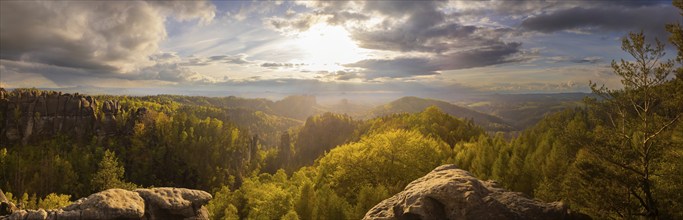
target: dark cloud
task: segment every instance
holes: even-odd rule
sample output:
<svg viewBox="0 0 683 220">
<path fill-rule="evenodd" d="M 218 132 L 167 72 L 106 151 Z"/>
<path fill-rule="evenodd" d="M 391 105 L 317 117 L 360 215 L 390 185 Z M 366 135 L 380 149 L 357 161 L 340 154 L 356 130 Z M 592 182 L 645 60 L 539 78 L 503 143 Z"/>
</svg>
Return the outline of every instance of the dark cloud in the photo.
<svg viewBox="0 0 683 220">
<path fill-rule="evenodd" d="M 637 31 L 644 30 L 647 34 L 652 34 L 662 39 L 668 35 L 664 29 L 664 25 L 669 23 L 680 22 L 682 18 L 678 11 L 673 7 L 658 4 L 654 5 L 634 7 L 630 5 L 595 7 L 580 6 L 541 14 L 525 19 L 520 26 L 525 30 L 536 31 L 546 33 L 568 30 L 609 31 Z"/>
<path fill-rule="evenodd" d="M 501 36 L 506 33 L 505 29 L 461 24 L 457 20 L 448 19 L 448 15 L 441 9 L 448 2 L 442 1 L 367 1 L 364 8 L 365 12 L 375 12 L 386 16 L 382 24 L 363 29 L 353 29 L 351 34 L 361 47 L 372 49 L 407 52 L 413 51 L 439 53 L 447 52 L 464 48 L 473 48 L 493 44 L 502 44 Z"/>
<path fill-rule="evenodd" d="M 463 69 L 488 66 L 512 62 L 517 62 L 524 61 L 525 56 L 513 56 L 520 52 L 521 43 L 507 43 L 485 47 L 439 55 L 431 57 L 414 57 L 408 58 L 404 57 L 392 59 L 374 59 L 364 60 L 354 63 L 345 65 L 346 67 L 357 68 L 362 68 L 365 78 L 370 79 L 385 77 L 396 78 L 400 78 L 424 75 L 434 75 L 439 74 L 439 71 Z"/>
<path fill-rule="evenodd" d="M 334 74 L 335 80 L 339 80 L 344 81 L 361 78 L 358 73 L 349 71 L 336 71 Z"/>
<path fill-rule="evenodd" d="M 189 66 L 204 66 L 218 63 L 237 64 L 249 64 L 253 62 L 248 60 L 247 59 L 248 55 L 244 54 L 239 54 L 237 55 L 219 55 L 207 57 L 197 57 L 195 56 L 191 57 L 186 61 L 182 63 L 182 65 Z"/>
<path fill-rule="evenodd" d="M 463 15 L 472 15 L 491 14 L 496 16 L 500 16 L 516 18 L 523 18 L 536 15 L 540 13 L 558 11 L 576 7 L 606 8 L 623 7 L 627 7 L 634 8 L 646 6 L 665 5 L 671 6 L 671 1 L 661 0 L 596 0 L 581 0 L 559 1 L 537 0 L 497 0 L 495 1 L 454 1 L 450 2 L 454 7 L 459 9 Z"/>
<path fill-rule="evenodd" d="M 627 31 L 643 29 L 659 37 L 666 36 L 662 25 L 680 20 L 680 16 L 669 2 L 653 1 L 590 1 L 556 1 L 530 0 L 526 1 L 439 1 L 315 1 L 302 3 L 314 12 L 298 14 L 288 25 L 303 30 L 320 21 L 346 26 L 352 37 L 360 47 L 369 49 L 412 53 L 417 51 L 420 55 L 390 59 L 371 59 L 345 65 L 346 67 L 359 68 L 362 76 L 367 79 L 384 77 L 399 78 L 421 75 L 434 75 L 441 71 L 490 66 L 504 63 L 532 61 L 539 57 L 538 51 L 532 52 L 533 48 L 523 50 L 519 41 L 530 36 L 525 33 L 541 32 L 548 33 L 566 30 L 583 32 L 604 31 Z M 568 62 L 588 64 L 599 63 L 603 59 L 599 57 L 586 57 L 584 58 L 568 58 Z M 503 23 L 490 22 L 495 20 Z"/>
<path fill-rule="evenodd" d="M 321 79 L 324 79 L 338 81 L 347 81 L 355 79 L 363 79 L 358 72 L 351 70 L 341 70 L 337 71 L 320 71 L 316 73 L 320 75 L 315 78 Z"/>
<path fill-rule="evenodd" d="M 341 11 L 342 12 L 331 13 L 331 15 L 327 20 L 328 23 L 335 25 L 342 24 L 348 21 L 361 21 L 366 20 L 370 18 L 369 16 L 364 14 L 355 12 Z"/>
<path fill-rule="evenodd" d="M 448 54 L 436 61 L 440 69 L 445 70 L 451 70 L 471 68 L 488 66 L 512 62 L 518 62 L 525 61 L 527 58 L 523 56 L 514 56 L 521 52 L 520 49 L 522 43 L 508 43 L 506 44 L 501 44 L 480 48 Z"/>
<path fill-rule="evenodd" d="M 304 65 L 305 64 L 299 63 L 287 63 L 269 62 L 265 62 L 260 65 L 261 67 L 272 68 L 276 69 L 279 68 L 285 67 L 289 68 L 296 67 Z"/>
<path fill-rule="evenodd" d="M 580 58 L 574 58 L 567 56 L 556 56 L 552 57 L 546 57 L 545 59 L 552 63 L 567 62 L 569 62 L 581 64 L 594 64 L 599 63 L 603 61 L 603 57 L 596 56 L 592 56 Z"/>
<path fill-rule="evenodd" d="M 84 2 L 80 3 L 60 1 L 40 2 L 16 1 L 2 1 L 0 9 L 0 45 L 2 49 L 0 56 L 3 59 L 28 61 L 67 67 L 110 71 L 124 68 L 131 63 L 136 63 L 140 60 L 145 60 L 145 56 L 157 50 L 159 41 L 164 37 L 163 19 L 144 2 L 136 2 L 105 5 L 99 2 Z M 103 21 L 110 21 L 106 26 Z M 134 23 L 140 25 L 128 25 Z"/>
<path fill-rule="evenodd" d="M 504 37 L 514 34 L 514 30 L 510 28 L 470 24 L 466 24 L 457 19 L 460 14 L 453 12 L 446 12 L 445 8 L 449 6 L 450 2 L 444 1 L 315 1 L 303 3 L 314 9 L 310 14 L 298 14 L 293 20 L 288 20 L 289 27 L 297 27 L 296 23 L 307 24 L 300 27 L 307 27 L 317 22 L 326 21 L 330 23 L 346 26 L 351 38 L 362 48 L 398 52 L 417 52 L 423 54 L 391 59 L 371 59 L 345 65 L 346 67 L 359 68 L 364 78 L 371 79 L 384 77 L 399 78 L 421 75 L 436 75 L 442 70 L 450 70 L 485 66 L 516 61 L 508 58 L 520 51 L 520 42 L 505 42 Z"/>
<path fill-rule="evenodd" d="M 0 68 L 8 71 L 1 73 L 4 75 L 8 73 L 27 74 L 37 74 L 42 76 L 58 86 L 70 86 L 89 85 L 106 84 L 112 80 L 133 82 L 138 81 L 142 82 L 147 81 L 165 81 L 169 83 L 196 84 L 211 83 L 218 81 L 212 78 L 198 73 L 180 64 L 180 59 L 175 53 L 158 53 L 149 56 L 149 62 L 154 63 L 152 65 L 137 69 L 134 73 L 121 74 L 121 73 L 103 70 L 97 70 L 59 66 L 33 62 L 29 62 L 6 60 L 0 60 Z"/>
<path fill-rule="evenodd" d="M 164 23 L 167 18 L 173 18 L 181 21 L 196 19 L 207 22 L 213 18 L 215 8 L 211 3 L 200 1 L 178 3 L 172 2 L 119 1 L 0 1 L 0 59 L 11 61 L 26 62 L 18 68 L 28 68 L 58 82 L 61 78 L 50 76 L 54 72 L 81 74 L 98 74 L 104 77 L 125 78 L 134 78 L 141 69 L 159 67 L 157 54 L 160 42 L 167 36 Z M 52 66 L 56 71 L 41 70 Z"/>
<path fill-rule="evenodd" d="M 594 64 L 602 62 L 603 58 L 602 57 L 598 57 L 595 56 L 591 57 L 585 57 L 580 59 L 576 59 L 572 61 L 575 63 L 593 64 Z"/>
<path fill-rule="evenodd" d="M 352 33 L 352 37 L 358 42 L 360 47 L 373 49 L 408 52 L 409 51 L 415 51 L 439 53 L 454 49 L 461 46 L 477 46 L 485 42 L 497 41 L 492 39 L 488 40 L 480 36 L 475 36 L 475 34 L 480 28 L 473 26 L 462 26 L 458 24 L 451 24 L 446 26 L 408 30 L 400 28 L 393 28 L 363 31 L 356 31 Z"/>
<path fill-rule="evenodd" d="M 313 25 L 323 18 L 318 14 L 298 14 L 294 17 L 290 18 L 284 18 L 274 17 L 265 19 L 266 24 L 270 25 L 273 28 L 277 30 L 282 30 L 287 31 L 294 30 L 292 31 L 302 32 L 307 30 Z"/>
</svg>

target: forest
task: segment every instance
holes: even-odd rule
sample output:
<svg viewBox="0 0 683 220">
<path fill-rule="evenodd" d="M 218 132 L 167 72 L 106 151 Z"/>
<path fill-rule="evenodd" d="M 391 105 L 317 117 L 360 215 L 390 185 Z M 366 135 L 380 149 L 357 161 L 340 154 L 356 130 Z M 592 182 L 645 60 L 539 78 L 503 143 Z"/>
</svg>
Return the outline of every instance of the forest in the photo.
<svg viewBox="0 0 683 220">
<path fill-rule="evenodd" d="M 548 113 L 538 119 L 513 122 L 445 102 L 408 97 L 370 111 L 363 117 L 313 106 L 315 98 L 311 96 L 294 96 L 278 101 L 233 97 L 196 97 L 173 95 L 139 96 L 95 95 L 69 95 L 69 100 L 78 100 L 78 109 L 69 111 L 70 101 L 55 104 L 57 111 L 51 112 L 50 97 L 68 97 L 62 93 L 31 88 L 2 91 L 0 106 L 0 186 L 9 199 L 23 208 L 56 208 L 98 191 L 111 188 L 131 189 L 144 187 L 167 186 L 201 189 L 214 195 L 208 207 L 212 219 L 360 219 L 374 205 L 400 191 L 409 183 L 442 164 L 455 164 L 481 179 L 494 180 L 506 188 L 545 201 L 563 201 L 571 207 L 596 219 L 683 219 L 683 36 L 681 24 L 671 24 L 666 27 L 671 34 L 668 41 L 651 40 L 643 33 L 632 33 L 622 39 L 622 48 L 630 59 L 611 62 L 612 72 L 621 78 L 622 88 L 609 88 L 591 82 L 592 94 L 586 96 L 581 103 Z M 525 114 L 537 118 L 538 108 L 528 112 L 516 109 L 511 115 Z M 669 60 L 665 54 L 667 47 L 675 48 L 676 54 Z M 27 103 L 41 103 L 47 110 Z"/>
</svg>

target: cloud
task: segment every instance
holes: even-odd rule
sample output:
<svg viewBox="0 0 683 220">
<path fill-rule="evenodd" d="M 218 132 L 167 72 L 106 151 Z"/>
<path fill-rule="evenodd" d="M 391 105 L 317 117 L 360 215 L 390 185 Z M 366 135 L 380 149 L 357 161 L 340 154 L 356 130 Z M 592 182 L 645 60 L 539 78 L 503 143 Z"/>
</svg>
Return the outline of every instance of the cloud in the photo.
<svg viewBox="0 0 683 220">
<path fill-rule="evenodd" d="M 362 28 L 352 29 L 351 35 L 353 39 L 357 41 L 360 47 L 371 49 L 406 52 L 446 53 L 466 49 L 470 49 L 505 43 L 501 38 L 506 35 L 512 33 L 511 29 L 505 28 L 471 25 L 449 18 L 458 14 L 447 14 L 442 8 L 446 6 L 446 2 L 436 1 L 367 1 L 364 8 L 365 12 L 374 12 L 384 16 L 382 22 Z"/>
<path fill-rule="evenodd" d="M 208 1 L 148 1 L 147 3 L 151 5 L 161 11 L 164 15 L 170 16 L 179 21 L 187 21 L 197 19 L 204 24 L 211 22 L 215 16 L 216 7 Z"/>
<path fill-rule="evenodd" d="M 572 62 L 579 63 L 587 63 L 591 64 L 600 63 L 603 59 L 602 57 L 596 56 L 592 56 L 590 57 L 586 57 L 579 59 L 572 60 L 574 61 Z"/>
<path fill-rule="evenodd" d="M 442 57 L 437 62 L 440 68 L 444 70 L 451 70 L 471 68 L 488 66 L 511 62 L 518 62 L 523 61 L 527 58 L 524 56 L 513 56 L 521 52 L 521 43 L 507 43 L 505 44 L 500 44 L 491 46 L 453 53 Z"/>
<path fill-rule="evenodd" d="M 462 51 L 453 52 L 448 54 L 437 55 L 429 57 L 402 57 L 391 59 L 370 59 L 344 65 L 346 67 L 357 68 L 361 68 L 365 78 L 372 79 L 384 77 L 397 78 L 401 78 L 425 75 L 437 75 L 440 71 L 464 69 L 488 66 L 512 62 L 519 62 L 527 59 L 526 56 L 514 56 L 520 54 L 520 43 L 508 43 Z"/>
<path fill-rule="evenodd" d="M 438 74 L 439 68 L 428 59 L 422 58 L 417 58 L 401 57 L 403 58 L 387 59 L 373 59 L 363 60 L 355 63 L 343 65 L 346 67 L 359 68 L 363 69 L 364 76 L 368 79 L 372 79 L 384 77 L 399 78 L 422 75 L 433 75 Z"/>
<path fill-rule="evenodd" d="M 0 68 L 2 75 L 1 81 L 13 87 L 19 87 L 31 82 L 33 78 L 37 78 L 44 77 L 39 81 L 41 85 L 49 84 L 59 87 L 77 86 L 86 85 L 94 85 L 123 86 L 112 82 L 125 82 L 125 84 L 132 86 L 141 86 L 177 84 L 191 85 L 213 83 L 218 82 L 218 80 L 191 70 L 185 66 L 181 65 L 181 59 L 174 53 L 157 53 L 148 57 L 153 65 L 140 68 L 132 73 L 122 73 L 100 70 L 90 70 L 79 68 L 56 66 L 48 64 L 29 62 L 6 60 L 0 60 Z M 19 75 L 27 76 L 22 79 Z M 42 81 L 48 81 L 48 83 Z"/>
<path fill-rule="evenodd" d="M 662 40 L 668 35 L 664 29 L 665 24 L 677 22 L 681 20 L 681 16 L 675 8 L 657 4 L 658 5 L 641 6 L 635 7 L 629 5 L 594 7 L 580 6 L 545 13 L 530 17 L 522 21 L 521 25 L 521 29 L 546 33 L 569 30 L 608 31 L 638 31 L 643 30 L 649 34 L 653 34 Z"/>
<path fill-rule="evenodd" d="M 307 14 L 298 14 L 293 17 L 287 17 L 283 18 L 277 17 L 273 17 L 265 19 L 265 23 L 275 30 L 279 30 L 285 32 L 302 32 L 307 30 L 319 21 L 324 20 L 323 16 L 316 14 Z"/>
<path fill-rule="evenodd" d="M 151 56 L 151 60 L 156 64 L 154 65 L 143 68 L 139 70 L 139 76 L 132 76 L 137 79 L 158 80 L 174 82 L 195 84 L 200 83 L 214 83 L 218 81 L 211 77 L 206 76 L 191 70 L 183 65 L 180 57 L 174 53 L 159 53 Z"/>
<path fill-rule="evenodd" d="M 332 75 L 334 78 L 334 80 L 346 81 L 354 79 L 358 79 L 361 78 L 358 73 L 351 71 L 341 71 L 341 70 L 333 73 Z"/>
<path fill-rule="evenodd" d="M 264 63 L 263 63 L 259 66 L 273 69 L 282 68 L 291 68 L 305 65 L 302 63 L 286 63 L 270 62 L 266 62 Z"/>
<path fill-rule="evenodd" d="M 384 52 L 395 58 L 374 58 L 343 65 L 347 67 L 359 69 L 358 75 L 366 79 L 384 78 L 402 78 L 425 75 L 437 75 L 440 71 L 478 67 L 503 63 L 521 61 L 521 59 L 511 59 L 516 54 L 523 55 L 520 42 L 503 40 L 514 33 L 514 30 L 506 27 L 465 24 L 458 19 L 459 13 L 447 9 L 449 3 L 445 1 L 306 1 L 301 3 L 312 10 L 282 17 L 266 19 L 272 27 L 283 32 L 301 32 L 318 23 L 324 22 L 345 27 L 356 44 L 361 48 Z"/>
<path fill-rule="evenodd" d="M 51 76 L 55 72 L 72 73 L 76 76 L 89 75 L 100 75 L 95 77 L 133 78 L 150 68 L 161 68 L 160 57 L 154 57 L 159 51 L 159 44 L 166 36 L 165 22 L 168 17 L 182 21 L 196 19 L 202 22 L 210 22 L 214 15 L 215 8 L 211 3 L 203 1 L 181 2 L 106 1 L 0 1 L 0 59 L 10 61 L 21 62 L 26 65 L 13 65 L 17 68 L 27 68 L 56 82 L 64 81 Z"/>
<path fill-rule="evenodd" d="M 247 59 L 248 55 L 244 54 L 239 54 L 235 55 L 218 55 L 206 57 L 200 57 L 192 56 L 186 61 L 182 63 L 182 65 L 189 66 L 203 66 L 220 63 L 233 64 L 249 64 L 253 62 L 248 60 Z"/>
</svg>

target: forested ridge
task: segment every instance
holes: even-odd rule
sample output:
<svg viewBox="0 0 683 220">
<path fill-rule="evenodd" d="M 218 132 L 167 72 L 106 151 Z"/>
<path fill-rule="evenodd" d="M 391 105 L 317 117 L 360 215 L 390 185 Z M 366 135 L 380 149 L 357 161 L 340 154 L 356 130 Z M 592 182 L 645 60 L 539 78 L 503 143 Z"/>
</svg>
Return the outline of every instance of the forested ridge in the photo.
<svg viewBox="0 0 683 220">
<path fill-rule="evenodd" d="M 482 118 L 456 118 L 440 105 L 399 113 L 390 112 L 392 104 L 377 109 L 377 117 L 361 120 L 346 115 L 320 111 L 313 96 L 296 96 L 277 101 L 231 97 L 215 98 L 162 95 L 141 97 L 104 95 L 89 96 L 31 89 L 0 90 L 0 186 L 10 200 L 25 208 L 55 208 L 102 189 L 162 186 L 194 188 L 209 191 L 214 196 L 208 206 L 212 219 L 359 219 L 377 203 L 404 189 L 407 184 L 443 164 L 454 164 L 481 179 L 495 180 L 504 187 L 544 201 L 562 201 L 574 209 L 598 219 L 683 219 L 683 29 L 678 24 L 666 26 L 671 35 L 669 41 L 677 52 L 673 59 L 666 60 L 664 42 L 649 41 L 643 33 L 633 33 L 623 38 L 621 47 L 632 59 L 612 61 L 613 72 L 621 79 L 622 88 L 608 88 L 591 82 L 592 94 L 579 105 L 548 115 L 513 138 L 501 132 L 493 133 L 474 122 Z M 466 109 L 498 126 L 509 126 L 498 118 L 485 117 Z M 413 98 L 407 98 L 400 103 L 423 102 Z"/>
</svg>

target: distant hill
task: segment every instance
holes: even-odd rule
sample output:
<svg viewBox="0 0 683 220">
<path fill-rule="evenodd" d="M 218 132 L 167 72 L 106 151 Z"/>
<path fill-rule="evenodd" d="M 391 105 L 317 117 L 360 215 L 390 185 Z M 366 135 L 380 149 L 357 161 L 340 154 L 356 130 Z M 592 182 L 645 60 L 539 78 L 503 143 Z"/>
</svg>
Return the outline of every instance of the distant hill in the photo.
<svg viewBox="0 0 683 220">
<path fill-rule="evenodd" d="M 592 94 L 586 93 L 557 93 L 555 94 L 497 94 L 474 98 L 468 101 L 458 102 L 461 105 L 482 112 L 499 117 L 510 123 L 520 130 L 524 129 L 535 124 L 548 114 L 564 110 L 564 109 L 584 106 L 583 99 Z"/>
<path fill-rule="evenodd" d="M 512 131 L 516 129 L 502 119 L 498 117 L 466 108 L 446 102 L 437 100 L 414 97 L 403 97 L 387 104 L 376 107 L 370 112 L 373 117 L 396 113 L 415 113 L 420 112 L 431 106 L 435 106 L 439 108 L 444 112 L 455 117 L 466 119 L 472 119 L 477 124 L 481 126 L 488 131 Z"/>
<path fill-rule="evenodd" d="M 369 114 L 371 111 L 376 106 L 372 105 L 368 105 L 358 104 L 348 100 L 349 99 L 343 99 L 339 101 L 339 102 L 322 106 L 319 107 L 318 111 L 323 112 L 332 112 L 338 114 L 345 114 L 355 119 L 371 119 Z"/>
<path fill-rule="evenodd" d="M 158 96 L 150 96 L 152 97 L 167 98 L 182 104 L 186 104 L 204 106 L 208 106 L 221 108 L 242 109 L 253 111 L 258 111 L 273 115 L 285 117 L 298 120 L 304 120 L 310 116 L 322 113 L 319 109 L 315 96 L 301 95 L 294 95 L 285 97 L 282 100 L 274 101 L 262 98 L 244 98 L 232 96 L 224 97 L 183 96 L 177 95 L 160 95 Z"/>
</svg>

